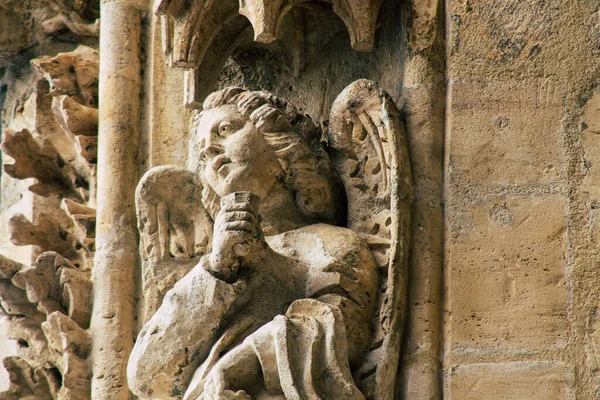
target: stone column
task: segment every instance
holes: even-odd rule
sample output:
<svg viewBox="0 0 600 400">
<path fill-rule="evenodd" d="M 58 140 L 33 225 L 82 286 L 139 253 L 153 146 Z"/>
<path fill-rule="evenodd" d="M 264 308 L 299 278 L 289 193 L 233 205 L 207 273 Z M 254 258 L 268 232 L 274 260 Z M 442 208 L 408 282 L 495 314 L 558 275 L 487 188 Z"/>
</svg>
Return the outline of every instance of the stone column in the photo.
<svg viewBox="0 0 600 400">
<path fill-rule="evenodd" d="M 442 314 L 444 230 L 443 192 L 444 184 L 444 124 L 446 96 L 444 46 L 444 1 L 421 2 L 414 0 L 409 3 L 412 7 L 412 17 L 408 43 L 409 48 L 404 73 L 403 94 L 406 100 L 405 106 L 407 130 L 411 135 L 411 161 L 415 186 L 414 190 L 410 278 L 408 327 L 401 367 L 402 383 L 400 398 L 408 400 L 437 400 L 443 398 L 440 375 L 440 357 L 442 337 Z"/>
<path fill-rule="evenodd" d="M 145 5 L 145 0 L 101 0 L 100 70 L 99 85 L 99 125 L 96 247 L 94 274 L 94 299 L 91 329 L 93 333 L 93 364 L 92 399 L 131 399 L 126 380 L 126 369 L 128 357 L 133 345 L 135 290 L 135 277 L 139 262 L 134 197 L 135 188 L 138 180 L 138 158 L 140 135 L 140 106 L 141 70 L 140 49 L 141 23 Z"/>
</svg>

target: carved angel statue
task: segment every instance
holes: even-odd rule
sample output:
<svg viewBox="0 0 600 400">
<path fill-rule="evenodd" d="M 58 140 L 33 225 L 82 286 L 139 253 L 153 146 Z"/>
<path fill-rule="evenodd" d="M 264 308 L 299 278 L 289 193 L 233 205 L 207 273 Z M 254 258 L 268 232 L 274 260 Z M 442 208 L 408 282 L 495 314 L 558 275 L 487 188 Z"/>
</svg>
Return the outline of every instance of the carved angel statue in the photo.
<svg viewBox="0 0 600 400">
<path fill-rule="evenodd" d="M 393 399 L 405 314 L 409 222 L 411 199 L 411 175 L 405 133 L 395 104 L 375 83 L 362 79 L 349 85 L 333 104 L 325 147 L 319 129 L 287 102 L 267 93 L 231 87 L 211 94 L 205 101 L 197 125 L 197 171 L 173 167 L 157 167 L 145 174 L 138 187 L 137 197 L 147 321 L 141 331 L 129 360 L 128 379 L 132 392 L 143 398 L 172 399 Z"/>
</svg>

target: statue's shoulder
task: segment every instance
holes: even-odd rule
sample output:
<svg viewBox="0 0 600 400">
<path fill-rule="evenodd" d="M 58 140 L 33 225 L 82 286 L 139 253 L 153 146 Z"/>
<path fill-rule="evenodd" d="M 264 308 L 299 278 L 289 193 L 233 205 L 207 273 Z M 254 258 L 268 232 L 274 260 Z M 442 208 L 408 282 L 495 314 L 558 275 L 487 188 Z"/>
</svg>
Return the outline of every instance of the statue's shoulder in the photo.
<svg viewBox="0 0 600 400">
<path fill-rule="evenodd" d="M 367 243 L 355 232 L 347 228 L 322 223 L 318 223 L 282 233 L 268 238 L 269 244 L 275 251 L 298 258 L 304 258 L 312 263 L 327 262 L 344 259 L 367 265 L 375 264 Z"/>
<path fill-rule="evenodd" d="M 378 285 L 377 267 L 373 256 L 366 242 L 355 232 L 346 228 L 324 224 L 314 224 L 281 234 L 282 251 L 298 261 L 301 269 L 304 273 L 306 297 L 323 299 L 331 295 L 338 299 L 343 298 L 348 298 L 365 310 L 366 314 L 360 314 L 365 318 L 372 311 Z"/>
<path fill-rule="evenodd" d="M 296 230 L 311 235 L 317 235 L 325 242 L 332 245 L 338 245 L 352 247 L 358 246 L 367 248 L 366 242 L 353 230 L 343 227 L 323 223 L 319 223 L 306 226 Z"/>
</svg>

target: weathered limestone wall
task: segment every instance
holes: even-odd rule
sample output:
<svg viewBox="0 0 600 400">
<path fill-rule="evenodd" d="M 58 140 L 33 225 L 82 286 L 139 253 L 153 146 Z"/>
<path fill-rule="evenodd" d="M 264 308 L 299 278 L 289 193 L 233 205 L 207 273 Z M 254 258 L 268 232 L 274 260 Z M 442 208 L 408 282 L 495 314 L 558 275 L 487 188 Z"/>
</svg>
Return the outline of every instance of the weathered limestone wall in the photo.
<svg viewBox="0 0 600 400">
<path fill-rule="evenodd" d="M 488 398 L 532 399 L 596 398 L 599 388 L 597 314 L 600 297 L 598 267 L 598 179 L 598 121 L 600 117 L 597 89 L 600 79 L 600 10 L 596 0 L 570 2 L 522 0 L 482 1 L 447 1 L 447 43 L 446 192 L 444 398 L 460 400 Z"/>
<path fill-rule="evenodd" d="M 142 33 L 142 47 L 147 51 L 147 56 L 143 65 L 143 90 L 146 95 L 142 107 L 141 156 L 140 164 L 142 172 L 153 166 L 170 164 L 182 166 L 187 166 L 188 155 L 189 125 L 192 111 L 184 108 L 184 70 L 177 68 L 170 68 L 165 61 L 165 56 L 162 50 L 162 35 L 158 17 L 153 14 L 150 6 L 147 12 Z"/>
</svg>

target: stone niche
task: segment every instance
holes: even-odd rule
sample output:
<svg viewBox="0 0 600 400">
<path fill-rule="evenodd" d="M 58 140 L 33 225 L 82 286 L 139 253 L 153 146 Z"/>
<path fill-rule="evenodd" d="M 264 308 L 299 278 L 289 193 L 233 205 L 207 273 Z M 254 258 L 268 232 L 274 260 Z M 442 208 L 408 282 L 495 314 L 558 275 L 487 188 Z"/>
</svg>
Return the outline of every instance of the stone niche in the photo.
<svg viewBox="0 0 600 400">
<path fill-rule="evenodd" d="M 234 398 L 290 398 L 308 396 L 323 398 L 392 398 L 406 388 L 397 374 L 407 318 L 412 177 L 405 119 L 397 108 L 404 104 L 403 79 L 409 52 L 408 38 L 410 4 L 393 1 L 371 2 L 194 2 L 187 8 L 181 2 L 156 2 L 155 32 L 150 41 L 165 54 L 153 54 L 152 69 L 160 72 L 149 89 L 160 104 L 148 105 L 148 113 L 159 116 L 151 124 L 167 128 L 160 118 L 189 117 L 190 123 L 180 132 L 153 130 L 147 139 L 147 170 L 137 189 L 136 202 L 141 252 L 142 286 L 138 311 L 140 332 L 128 362 L 128 384 L 138 397 Z M 243 185 L 223 181 L 227 189 L 211 179 L 211 167 L 226 154 L 225 165 L 244 165 L 249 171 L 262 168 L 261 183 L 251 171 Z M 224 221 L 235 216 L 236 206 L 252 221 L 261 220 L 242 243 L 232 243 Z M 279 168 L 261 154 L 274 150 L 283 172 L 275 174 L 291 192 L 296 204 L 277 190 L 269 175 Z M 330 189 L 300 177 L 314 167 L 324 176 L 333 173 Z M 252 277 L 252 265 L 270 266 L 278 258 L 284 272 Z M 162 107 L 165 89 L 183 100 L 167 113 Z M 271 143 L 265 148 L 260 135 L 249 141 L 245 123 L 251 123 Z M 296 145 L 276 136 L 288 131 L 302 138 Z M 347 239 L 349 248 L 329 248 L 331 238 Z M 189 143 L 188 159 L 165 154 L 180 151 L 182 143 Z M 164 353 L 161 341 L 174 341 L 176 352 Z M 302 338 L 316 334 L 336 338 L 331 342 Z M 199 294 L 197 308 L 186 306 L 192 292 Z M 225 133 L 213 137 L 214 117 Z M 243 163 L 249 152 L 261 167 Z M 312 347 L 315 358 L 296 358 Z M 288 353 L 289 361 L 272 359 L 276 353 Z M 348 342 L 336 331 L 342 327 L 348 332 Z M 271 305 L 258 298 L 271 293 Z M 329 381 L 316 378 L 320 374 L 333 375 Z M 224 140 L 229 128 L 236 140 Z M 362 262 L 346 265 L 347 260 L 358 257 Z M 179 165 L 160 166 L 166 159 Z M 363 140 L 365 148 L 352 146 Z M 223 156 L 212 153 L 222 147 Z M 243 117 L 247 122 L 230 122 Z M 302 258 L 312 253 L 313 261 Z M 169 82 L 180 83 L 167 89 Z"/>
</svg>

